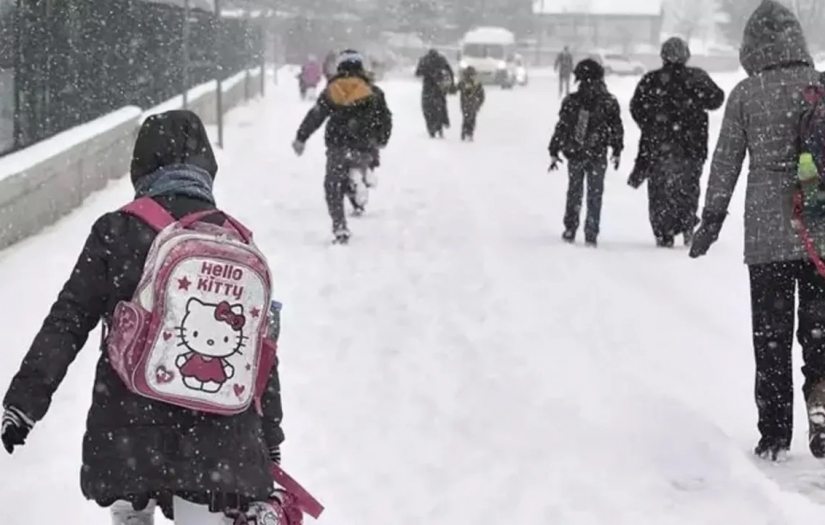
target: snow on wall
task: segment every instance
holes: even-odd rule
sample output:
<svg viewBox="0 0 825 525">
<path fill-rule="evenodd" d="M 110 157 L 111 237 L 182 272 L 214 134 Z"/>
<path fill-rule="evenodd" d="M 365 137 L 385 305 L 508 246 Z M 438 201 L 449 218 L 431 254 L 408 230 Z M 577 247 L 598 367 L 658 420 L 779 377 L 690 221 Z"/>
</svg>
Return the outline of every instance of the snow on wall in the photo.
<svg viewBox="0 0 825 525">
<path fill-rule="evenodd" d="M 198 114 L 206 125 L 217 124 L 217 102 L 216 97 L 217 81 L 213 80 L 189 89 L 187 96 L 188 108 Z M 244 83 L 246 76 L 246 72 L 242 71 L 223 81 L 222 86 L 224 112 L 228 111 L 238 105 L 245 98 Z M 183 95 L 178 95 L 148 110 L 143 114 L 141 122 L 150 115 L 181 108 L 183 107 Z M 256 97 L 260 92 L 260 69 L 250 70 L 249 97 Z"/>
<path fill-rule="evenodd" d="M 80 205 L 88 195 L 105 187 L 109 180 L 121 177 L 127 170 L 141 111 L 139 107 L 128 107 L 63 132 L 51 138 L 0 159 L 0 248 L 4 248 L 39 231 Z"/>
<path fill-rule="evenodd" d="M 146 116 L 183 107 L 183 97 L 179 95 L 146 111 L 136 106 L 126 107 L 87 123 L 72 128 L 22 150 L 0 158 L 0 250 L 38 232 L 82 204 L 89 195 L 105 187 L 109 180 L 120 178 L 127 174 L 135 136 Z M 227 79 L 222 83 L 224 113 L 241 104 L 247 97 L 257 97 L 261 90 L 260 70 L 250 71 L 248 85 L 245 71 Z M 217 82 L 212 81 L 192 88 L 187 94 L 189 108 L 199 114 L 206 125 L 215 124 L 217 120 L 216 96 Z"/>
</svg>

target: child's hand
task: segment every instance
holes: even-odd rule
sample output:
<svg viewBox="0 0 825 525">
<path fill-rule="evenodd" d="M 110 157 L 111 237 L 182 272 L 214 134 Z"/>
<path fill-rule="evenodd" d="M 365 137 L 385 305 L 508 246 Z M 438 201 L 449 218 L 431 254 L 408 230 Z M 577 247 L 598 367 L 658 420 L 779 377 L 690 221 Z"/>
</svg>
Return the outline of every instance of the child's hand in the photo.
<svg viewBox="0 0 825 525">
<path fill-rule="evenodd" d="M 614 170 L 618 170 L 620 165 L 620 159 L 621 161 L 620 155 L 614 153 L 611 157 L 611 163 L 613 164 Z"/>
<path fill-rule="evenodd" d="M 558 170 L 558 165 L 563 163 L 563 161 L 557 157 L 555 156 L 551 156 L 551 161 L 550 165 L 548 169 L 548 172 Z"/>
</svg>

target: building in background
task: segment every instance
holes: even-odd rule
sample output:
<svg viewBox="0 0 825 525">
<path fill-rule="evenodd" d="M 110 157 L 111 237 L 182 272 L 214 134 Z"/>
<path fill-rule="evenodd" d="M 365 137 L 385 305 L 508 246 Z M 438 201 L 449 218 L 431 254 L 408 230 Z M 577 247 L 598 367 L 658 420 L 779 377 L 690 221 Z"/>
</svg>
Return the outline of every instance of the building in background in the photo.
<svg viewBox="0 0 825 525">
<path fill-rule="evenodd" d="M 566 45 L 579 52 L 587 52 L 594 49 L 608 50 L 626 53 L 643 52 L 658 49 L 664 16 L 663 4 L 661 0 L 534 0 L 533 7 L 534 21 L 537 27 L 536 34 L 540 48 L 560 48 Z"/>
</svg>

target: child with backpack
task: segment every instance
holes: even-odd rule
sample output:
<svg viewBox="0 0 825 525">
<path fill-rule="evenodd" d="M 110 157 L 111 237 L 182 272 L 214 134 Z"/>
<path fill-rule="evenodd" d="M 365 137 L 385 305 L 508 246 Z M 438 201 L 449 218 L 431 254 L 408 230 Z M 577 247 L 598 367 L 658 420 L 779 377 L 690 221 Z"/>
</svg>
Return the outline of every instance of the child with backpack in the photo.
<svg viewBox="0 0 825 525">
<path fill-rule="evenodd" d="M 825 165 L 823 142 L 825 135 L 825 92 L 808 47 L 802 25 L 792 10 L 778 1 L 764 0 L 754 11 L 745 25 L 740 51 L 740 62 L 748 77 L 741 79 L 729 95 L 709 173 L 701 224 L 690 247 L 691 258 L 703 257 L 719 238 L 737 183 L 745 179 L 744 259 L 749 275 L 752 344 L 755 363 L 755 393 L 759 439 L 753 451 L 758 457 L 771 461 L 783 460 L 791 449 L 793 435 L 800 432 L 795 417 L 794 338 L 801 348 L 804 401 L 807 409 L 808 450 L 814 457 L 825 458 L 825 318 L 825 285 L 820 251 L 825 242 L 825 210 L 818 201 Z M 739 174 L 749 158 L 745 176 Z"/>
<path fill-rule="evenodd" d="M 76 264 L 11 383 L 3 401 L 2 443 L 9 453 L 24 444 L 31 430 L 46 414 L 56 389 L 97 323 L 103 322 L 101 349 L 83 443 L 82 494 L 103 507 L 111 507 L 114 523 L 151 523 L 155 504 L 178 525 L 224 525 L 229 514 L 242 524 L 248 512 L 280 516 L 294 513 L 291 494 L 282 493 L 273 501 L 273 473 L 280 456 L 282 410 L 276 356 L 278 304 L 271 301 L 271 275 L 266 260 L 243 225 L 217 208 L 212 189 L 218 167 L 202 122 L 193 112 L 180 110 L 149 116 L 136 138 L 130 172 L 136 200 L 97 219 Z"/>
<path fill-rule="evenodd" d="M 574 70 L 575 79 L 579 84 L 578 90 L 565 98 L 560 111 L 559 120 L 549 146 L 551 161 L 549 171 L 556 170 L 561 162 L 559 155 L 563 153 L 570 163 L 568 170 L 569 181 L 564 222 L 563 241 L 574 242 L 579 223 L 585 179 L 587 183 L 587 215 L 585 225 L 585 241 L 588 246 L 596 247 L 599 230 L 605 173 L 607 168 L 607 148 L 612 149 L 610 161 L 616 170 L 619 166 L 624 134 L 618 101 L 607 89 L 604 79 L 604 68 L 593 59 L 585 59 L 578 63 Z"/>
<path fill-rule="evenodd" d="M 474 138 L 474 134 L 478 112 L 485 101 L 485 91 L 483 86 L 477 76 L 477 72 L 474 67 L 470 66 L 465 69 L 462 73 L 462 77 L 457 86 L 460 98 L 460 102 L 463 118 L 461 139 L 472 141 Z"/>
<path fill-rule="evenodd" d="M 332 77 L 312 108 L 307 112 L 298 129 L 292 145 L 296 155 L 302 155 L 310 137 L 328 120 L 325 132 L 327 162 L 324 186 L 328 212 L 331 219 L 334 244 L 348 244 L 350 233 L 345 213 L 344 199 L 348 196 L 353 208 L 353 215 L 358 216 L 363 213 L 368 200 L 369 189 L 377 184 L 374 170 L 379 164 L 378 151 L 387 146 L 391 136 L 393 123 L 392 115 L 382 90 L 370 80 L 360 53 L 348 49 L 341 53 L 338 60 L 338 73 Z"/>
</svg>

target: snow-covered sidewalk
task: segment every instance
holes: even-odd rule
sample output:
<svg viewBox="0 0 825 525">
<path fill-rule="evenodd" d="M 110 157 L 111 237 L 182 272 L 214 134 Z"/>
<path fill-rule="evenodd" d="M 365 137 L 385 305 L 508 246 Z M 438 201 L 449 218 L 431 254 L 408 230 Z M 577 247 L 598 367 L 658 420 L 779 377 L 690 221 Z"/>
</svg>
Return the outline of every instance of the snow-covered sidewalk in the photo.
<svg viewBox="0 0 825 525">
<path fill-rule="evenodd" d="M 275 295 L 285 303 L 281 349 L 285 421 L 284 463 L 329 507 L 322 521 L 343 525 L 452 525 L 488 521 L 568 525 L 825 524 L 822 508 L 799 495 L 781 492 L 753 463 L 747 453 L 756 439 L 746 274 L 741 262 L 741 219 L 729 220 L 720 243 L 704 261 L 689 261 L 684 250 L 656 251 L 648 230 L 645 192 L 625 186 L 639 134 L 626 113 L 627 149 L 619 172 L 608 172 L 599 250 L 568 246 L 560 241 L 566 172 L 547 173 L 547 143 L 558 110 L 553 79 L 536 79 L 528 88 L 506 91 L 490 88 L 474 144 L 459 142 L 457 100 L 451 100 L 454 127 L 443 142 L 427 139 L 420 113 L 420 89 L 414 82 L 390 81 L 383 85 L 396 118 L 394 139 L 381 158 L 380 183 L 363 218 L 352 220 L 353 239 L 350 247 L 331 246 L 322 186 L 324 163 L 322 132 L 313 137 L 303 158 L 295 158 L 289 144 L 306 109 L 288 76 L 267 99 L 232 111 L 216 187 L 219 203 L 252 226 L 276 273 Z M 4 523 L 14 525 L 63 522 L 105 524 L 107 515 L 79 494 L 80 443 L 97 354 L 94 334 L 55 398 L 51 412 L 18 455 L 0 458 L 0 502 L 8 511 Z M 90 199 L 83 208 L 42 235 L 1 254 L 4 350 L 0 356 L 0 387 L 6 385 L 66 276 L 95 217 L 124 203 L 132 195 L 127 179 Z M 626 109 L 635 79 L 621 79 L 611 85 Z M 804 433 L 801 426 L 794 452 L 805 456 Z M 714 138 L 720 121 L 717 113 L 712 124 Z"/>
</svg>

